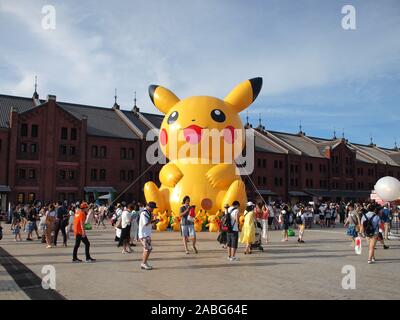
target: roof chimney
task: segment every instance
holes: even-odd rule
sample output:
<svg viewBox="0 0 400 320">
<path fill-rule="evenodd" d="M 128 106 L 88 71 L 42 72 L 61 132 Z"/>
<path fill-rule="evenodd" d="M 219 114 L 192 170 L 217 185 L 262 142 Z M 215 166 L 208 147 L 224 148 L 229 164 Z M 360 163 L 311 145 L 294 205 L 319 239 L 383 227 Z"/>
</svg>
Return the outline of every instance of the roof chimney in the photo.
<svg viewBox="0 0 400 320">
<path fill-rule="evenodd" d="M 37 92 L 37 76 L 35 76 L 34 87 L 34 92 L 32 97 L 34 100 L 38 100 L 39 98 L 39 96 Z"/>
<path fill-rule="evenodd" d="M 47 101 L 56 101 L 56 95 L 47 95 Z"/>
<path fill-rule="evenodd" d="M 137 106 L 136 101 L 137 103 L 136 94 L 136 90 L 134 93 L 134 105 L 132 111 L 136 113 L 140 112 L 140 110 Z"/>
<path fill-rule="evenodd" d="M 113 106 L 112 109 L 117 110 L 121 109 L 120 108 L 120 107 L 117 102 L 117 90 L 115 87 L 115 93 L 114 97 L 115 101 Z"/>
</svg>

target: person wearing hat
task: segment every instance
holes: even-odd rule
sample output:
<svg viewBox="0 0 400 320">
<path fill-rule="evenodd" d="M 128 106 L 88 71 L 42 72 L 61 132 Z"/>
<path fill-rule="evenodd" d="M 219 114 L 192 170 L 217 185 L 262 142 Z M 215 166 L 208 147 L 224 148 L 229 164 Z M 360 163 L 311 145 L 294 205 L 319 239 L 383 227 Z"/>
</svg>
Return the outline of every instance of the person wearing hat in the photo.
<svg viewBox="0 0 400 320">
<path fill-rule="evenodd" d="M 141 269 L 148 270 L 152 270 L 152 266 L 147 263 L 149 256 L 152 250 L 151 239 L 152 227 L 152 223 L 157 221 L 153 221 L 152 213 L 157 206 L 156 203 L 151 201 L 147 205 L 140 213 L 139 223 L 138 234 L 139 239 L 143 246 L 143 256 L 141 265 Z"/>
<path fill-rule="evenodd" d="M 78 259 L 77 254 L 81 242 L 85 243 L 85 247 L 86 263 L 92 263 L 96 261 L 96 259 L 93 259 L 90 255 L 90 243 L 87 237 L 84 226 L 89 206 L 86 202 L 82 202 L 79 207 L 74 216 L 74 223 L 75 245 L 73 251 L 73 258 L 72 262 L 82 262 L 82 260 Z"/>
<path fill-rule="evenodd" d="M 245 212 L 244 213 L 244 222 L 241 234 L 240 235 L 240 242 L 246 245 L 245 252 L 243 253 L 247 254 L 251 254 L 251 244 L 254 243 L 255 239 L 255 220 L 254 207 L 255 207 L 254 203 L 250 201 L 250 202 L 247 203 Z"/>
</svg>

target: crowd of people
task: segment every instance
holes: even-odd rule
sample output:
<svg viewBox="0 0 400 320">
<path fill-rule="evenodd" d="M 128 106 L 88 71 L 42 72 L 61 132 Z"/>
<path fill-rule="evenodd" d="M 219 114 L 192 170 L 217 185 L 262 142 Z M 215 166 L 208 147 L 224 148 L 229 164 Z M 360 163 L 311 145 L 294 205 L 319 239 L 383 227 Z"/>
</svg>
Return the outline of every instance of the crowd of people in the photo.
<svg viewBox="0 0 400 320">
<path fill-rule="evenodd" d="M 284 202 L 267 202 L 260 200 L 255 203 L 250 201 L 246 203 L 244 212 L 240 213 L 241 204 L 237 201 L 226 205 L 218 218 L 219 234 L 217 240 L 227 251 L 227 257 L 230 262 L 240 261 L 236 254 L 239 242 L 245 245 L 244 254 L 251 254 L 254 249 L 263 250 L 263 244 L 269 244 L 269 231 L 274 230 L 282 230 L 282 242 L 288 241 L 294 230 L 298 231 L 297 243 L 304 244 L 305 229 L 318 225 L 322 228 L 334 228 L 338 223 L 347 228 L 346 234 L 350 237 L 353 247 L 358 236 L 368 239 L 369 245 L 368 263 L 375 263 L 375 247 L 377 242 L 381 242 L 384 249 L 390 248 L 383 242 L 388 239 L 392 218 L 400 213 L 399 207 L 389 208 L 388 206 L 382 207 L 374 202 L 363 203 L 299 202 L 292 205 Z M 115 231 L 115 241 L 124 254 L 130 253 L 138 241 L 143 247 L 142 269 L 151 270 L 148 260 L 152 249 L 151 234 L 159 220 L 154 212 L 158 205 L 152 201 L 146 204 L 121 202 L 115 206 L 102 204 L 89 204 L 83 201 L 69 205 L 65 202 L 42 204 L 38 202 L 31 205 L 19 205 L 14 208 L 11 229 L 16 241 L 22 241 L 22 233 L 26 232 L 26 241 L 33 241 L 35 236 L 49 249 L 57 247 L 60 231 L 62 236 L 62 246 L 67 247 L 73 230 L 75 243 L 73 248 L 72 259 L 73 263 L 82 262 L 78 257 L 78 250 L 82 242 L 85 246 L 85 261 L 90 263 L 96 261 L 90 254 L 90 243 L 86 231 L 93 226 L 106 228 L 106 223 L 110 222 Z M 179 212 L 180 228 L 184 252 L 190 254 L 189 244 L 191 241 L 193 253 L 197 254 L 194 207 L 190 203 L 190 197 L 186 196 L 182 201 L 182 205 Z"/>
</svg>

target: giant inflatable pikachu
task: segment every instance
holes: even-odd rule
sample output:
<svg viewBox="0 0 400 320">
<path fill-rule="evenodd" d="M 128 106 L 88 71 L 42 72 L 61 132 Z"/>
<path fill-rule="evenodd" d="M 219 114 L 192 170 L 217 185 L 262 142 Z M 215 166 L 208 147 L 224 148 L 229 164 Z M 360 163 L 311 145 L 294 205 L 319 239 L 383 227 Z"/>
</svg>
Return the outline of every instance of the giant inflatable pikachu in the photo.
<svg viewBox="0 0 400 320">
<path fill-rule="evenodd" d="M 150 181 L 145 184 L 144 189 L 146 201 L 155 201 L 160 211 L 169 210 L 178 213 L 183 198 L 187 195 L 191 197 L 191 204 L 208 212 L 216 212 L 223 209 L 224 204 L 231 204 L 235 200 L 239 201 L 242 209 L 247 201 L 245 186 L 237 172 L 234 160 L 243 151 L 245 134 L 239 113 L 248 107 L 257 97 L 262 87 L 262 78 L 254 78 L 243 82 L 233 89 L 223 100 L 208 96 L 194 96 L 181 100 L 173 93 L 164 87 L 153 85 L 149 87 L 150 97 L 153 103 L 165 116 L 160 128 L 159 141 L 162 152 L 169 159 L 169 163 L 163 166 L 159 174 L 161 186 L 157 187 L 155 183 Z M 214 138 L 217 131 L 217 139 Z"/>
</svg>

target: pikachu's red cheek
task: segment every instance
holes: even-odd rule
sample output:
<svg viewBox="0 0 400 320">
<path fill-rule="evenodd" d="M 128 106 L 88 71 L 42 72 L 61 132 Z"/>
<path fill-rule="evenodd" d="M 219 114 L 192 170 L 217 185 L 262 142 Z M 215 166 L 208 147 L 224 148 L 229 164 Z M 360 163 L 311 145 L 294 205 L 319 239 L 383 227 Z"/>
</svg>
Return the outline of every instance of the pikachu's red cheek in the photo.
<svg viewBox="0 0 400 320">
<path fill-rule="evenodd" d="M 167 145 L 168 141 L 168 135 L 166 129 L 163 128 L 161 131 L 160 136 L 160 142 L 162 146 L 163 146 Z"/>
<path fill-rule="evenodd" d="M 225 142 L 229 144 L 233 144 L 236 138 L 235 134 L 235 130 L 234 127 L 230 126 L 228 126 L 224 129 L 223 130 L 223 135 Z"/>
</svg>

